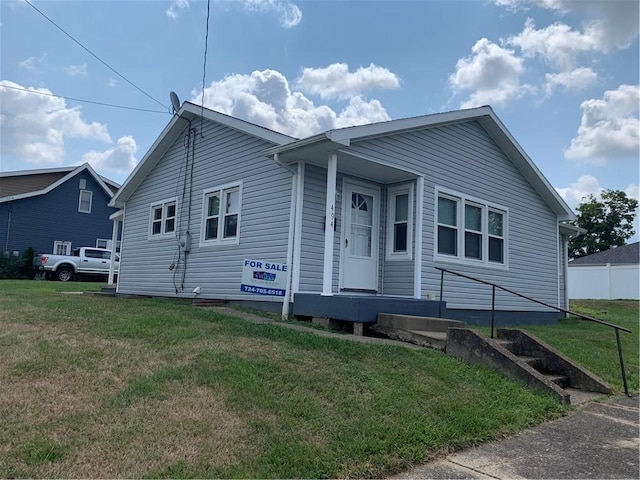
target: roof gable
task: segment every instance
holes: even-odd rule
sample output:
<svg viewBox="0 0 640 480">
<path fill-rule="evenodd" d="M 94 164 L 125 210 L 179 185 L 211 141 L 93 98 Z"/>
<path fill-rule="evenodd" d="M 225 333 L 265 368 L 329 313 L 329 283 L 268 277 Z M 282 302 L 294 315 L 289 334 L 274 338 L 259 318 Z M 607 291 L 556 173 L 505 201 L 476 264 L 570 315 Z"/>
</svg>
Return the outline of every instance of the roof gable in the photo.
<svg viewBox="0 0 640 480">
<path fill-rule="evenodd" d="M 472 121 L 478 122 L 499 147 L 552 210 L 563 221 L 575 219 L 575 215 L 542 173 L 498 118 L 491 107 L 484 106 L 476 108 L 428 115 L 331 130 L 319 135 L 271 148 L 264 152 L 268 155 L 282 155 L 315 145 L 323 145 L 326 149 L 347 150 L 352 143 L 376 137 L 382 137 L 407 132 L 438 127 Z"/>
<path fill-rule="evenodd" d="M 110 180 L 104 178 L 97 174 L 88 163 L 75 167 L 65 167 L 42 170 L 30 170 L 0 173 L 0 203 L 23 199 L 48 193 L 81 172 L 86 170 L 110 198 L 113 197 L 114 193 L 118 188 L 118 184 Z"/>
<path fill-rule="evenodd" d="M 640 242 L 636 242 L 631 244 L 616 247 L 600 252 L 582 257 L 577 258 L 569 262 L 569 266 L 578 265 L 592 265 L 615 264 L 640 264 Z"/>
<path fill-rule="evenodd" d="M 189 102 L 183 102 L 180 111 L 176 113 L 112 199 L 110 206 L 121 207 L 150 173 L 178 138 L 192 122 L 198 119 L 203 119 L 218 123 L 251 136 L 256 137 L 276 145 L 292 142 L 295 138 L 274 131 L 194 104 Z"/>
</svg>

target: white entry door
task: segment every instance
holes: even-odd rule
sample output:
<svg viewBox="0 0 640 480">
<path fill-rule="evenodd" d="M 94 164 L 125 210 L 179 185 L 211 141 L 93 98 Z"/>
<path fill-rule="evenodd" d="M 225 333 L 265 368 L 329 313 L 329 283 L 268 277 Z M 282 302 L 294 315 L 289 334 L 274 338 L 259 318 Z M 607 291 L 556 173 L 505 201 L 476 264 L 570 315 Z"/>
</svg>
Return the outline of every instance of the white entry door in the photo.
<svg viewBox="0 0 640 480">
<path fill-rule="evenodd" d="M 343 225 L 341 237 L 341 288 L 346 289 L 377 291 L 378 283 L 378 261 L 379 221 L 379 189 L 358 184 L 345 182 L 343 193 Z"/>
</svg>

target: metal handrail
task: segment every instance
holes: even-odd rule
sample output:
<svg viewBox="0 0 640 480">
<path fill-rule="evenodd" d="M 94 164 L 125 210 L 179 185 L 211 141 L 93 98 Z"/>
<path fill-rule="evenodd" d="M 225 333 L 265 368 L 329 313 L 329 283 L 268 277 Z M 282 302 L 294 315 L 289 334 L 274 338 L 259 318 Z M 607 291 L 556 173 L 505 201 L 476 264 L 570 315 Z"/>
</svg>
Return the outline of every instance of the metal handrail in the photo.
<svg viewBox="0 0 640 480">
<path fill-rule="evenodd" d="M 491 338 L 494 338 L 495 302 L 495 292 L 496 288 L 532 302 L 539 304 L 552 309 L 612 328 L 615 330 L 618 351 L 624 388 L 625 394 L 629 396 L 627 381 L 621 344 L 619 333 L 621 330 L 627 333 L 633 333 L 630 329 L 623 327 L 573 311 L 549 304 L 493 283 L 470 276 L 439 267 L 434 267 L 441 272 L 440 284 L 439 311 L 439 318 L 442 318 L 443 291 L 444 285 L 444 276 L 445 272 L 483 284 L 488 285 L 492 287 L 491 331 Z"/>
</svg>

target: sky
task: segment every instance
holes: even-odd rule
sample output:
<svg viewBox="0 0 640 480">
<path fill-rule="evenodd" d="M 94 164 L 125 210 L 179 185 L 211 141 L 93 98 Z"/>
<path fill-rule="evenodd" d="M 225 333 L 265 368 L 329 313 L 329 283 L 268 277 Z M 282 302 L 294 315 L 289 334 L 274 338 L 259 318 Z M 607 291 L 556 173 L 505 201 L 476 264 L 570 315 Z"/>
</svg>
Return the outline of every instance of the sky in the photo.
<svg viewBox="0 0 640 480">
<path fill-rule="evenodd" d="M 0 0 L 0 172 L 89 164 L 100 174 L 122 184 L 171 119 L 169 91 L 175 91 L 181 101 L 204 102 L 206 107 L 300 138 L 341 127 L 489 105 L 567 203 L 574 209 L 587 194 L 597 195 L 604 189 L 622 190 L 639 199 L 639 56 L 639 4 L 638 0 L 302 1 L 254 0 L 89 1 Z"/>
</svg>

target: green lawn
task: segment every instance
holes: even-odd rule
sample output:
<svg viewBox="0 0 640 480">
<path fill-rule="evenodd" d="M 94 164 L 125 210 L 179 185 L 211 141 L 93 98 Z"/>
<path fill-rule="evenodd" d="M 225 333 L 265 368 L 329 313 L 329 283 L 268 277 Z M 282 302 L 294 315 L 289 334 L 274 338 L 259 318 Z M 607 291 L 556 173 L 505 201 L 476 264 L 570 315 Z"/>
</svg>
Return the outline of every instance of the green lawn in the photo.
<svg viewBox="0 0 640 480">
<path fill-rule="evenodd" d="M 256 324 L 191 306 L 188 302 L 163 299 L 121 299 L 61 293 L 67 291 L 98 290 L 98 284 L 33 281 L 1 281 L 0 290 L 0 477 L 167 477 L 286 478 L 383 477 L 411 467 L 439 454 L 510 434 L 565 412 L 553 398 L 524 389 L 489 370 L 465 364 L 438 352 L 383 345 L 367 345 L 286 329 L 274 324 Z M 545 329 L 546 342 L 565 334 L 571 324 Z"/>
</svg>

